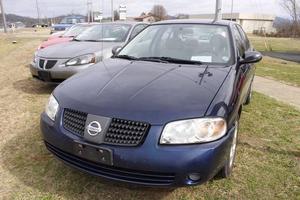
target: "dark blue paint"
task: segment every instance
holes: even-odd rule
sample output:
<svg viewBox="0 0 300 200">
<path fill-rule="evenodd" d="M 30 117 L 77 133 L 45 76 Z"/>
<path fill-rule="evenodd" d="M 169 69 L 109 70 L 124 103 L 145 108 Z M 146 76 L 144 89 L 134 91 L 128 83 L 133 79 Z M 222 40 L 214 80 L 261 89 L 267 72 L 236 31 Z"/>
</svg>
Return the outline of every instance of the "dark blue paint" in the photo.
<svg viewBox="0 0 300 200">
<path fill-rule="evenodd" d="M 110 148 L 113 152 L 114 167 L 128 170 L 175 174 L 175 180 L 170 184 L 154 184 L 133 181 L 128 179 L 121 179 L 114 176 L 100 175 L 88 170 L 80 169 L 96 175 L 115 180 L 132 183 L 156 186 L 179 186 L 200 184 L 212 178 L 224 166 L 230 147 L 234 130 L 233 125 L 246 99 L 254 74 L 255 69 L 253 65 L 245 64 L 241 66 L 237 60 L 233 66 L 203 66 L 156 63 L 140 61 L 130 61 L 119 59 L 109 59 L 104 62 L 95 65 L 86 71 L 75 76 L 62 83 L 53 93 L 59 103 L 60 107 L 55 124 L 43 113 L 41 119 L 41 128 L 44 140 L 62 151 L 73 154 L 73 140 L 83 140 L 62 128 L 62 112 L 64 108 L 69 108 L 95 115 L 147 122 L 151 124 L 151 128 L 143 144 L 137 147 L 122 147 L 100 144 L 99 147 Z M 185 119 L 207 117 L 205 116 L 222 117 L 228 121 L 228 133 L 222 138 L 217 141 L 204 144 L 165 146 L 159 144 L 159 139 L 166 123 L 173 121 Z M 187 179 L 187 175 L 191 173 L 199 173 L 202 179 L 198 182 L 193 182 Z M 236 52 L 235 57 L 240 57 Z M 231 23 L 226 24 L 231 27 Z"/>
</svg>

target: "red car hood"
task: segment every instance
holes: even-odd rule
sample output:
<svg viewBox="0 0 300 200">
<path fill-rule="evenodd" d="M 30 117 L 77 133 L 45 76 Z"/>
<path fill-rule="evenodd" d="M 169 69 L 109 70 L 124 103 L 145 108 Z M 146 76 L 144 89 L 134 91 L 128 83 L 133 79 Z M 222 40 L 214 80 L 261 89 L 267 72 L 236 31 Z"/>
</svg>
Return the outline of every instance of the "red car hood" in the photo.
<svg viewBox="0 0 300 200">
<path fill-rule="evenodd" d="M 60 38 L 55 38 L 50 40 L 44 41 L 39 47 L 39 49 L 43 49 L 45 48 L 53 45 L 62 43 L 71 41 L 74 38 L 70 37 L 58 37 Z"/>
</svg>

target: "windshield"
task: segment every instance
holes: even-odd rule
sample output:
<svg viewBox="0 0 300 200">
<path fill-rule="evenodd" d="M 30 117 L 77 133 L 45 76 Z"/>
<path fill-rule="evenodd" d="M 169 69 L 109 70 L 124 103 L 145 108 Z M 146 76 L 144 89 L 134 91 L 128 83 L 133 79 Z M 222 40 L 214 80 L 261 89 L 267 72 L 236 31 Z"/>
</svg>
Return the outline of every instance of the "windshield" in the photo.
<svg viewBox="0 0 300 200">
<path fill-rule="evenodd" d="M 89 28 L 90 27 L 92 26 L 84 25 L 74 25 L 63 34 L 63 37 L 74 37 L 78 35 Z"/>
<path fill-rule="evenodd" d="M 103 24 L 99 25 L 96 25 L 91 27 L 77 36 L 75 39 L 79 41 L 97 41 L 116 42 L 125 42 L 131 27 L 131 25 L 123 24 Z"/>
<path fill-rule="evenodd" d="M 232 61 L 231 44 L 231 40 L 229 36 L 228 28 L 226 26 L 216 25 L 194 24 L 168 24 L 166 25 L 154 25 L 150 26 L 143 31 L 126 46 L 123 49 L 116 57 L 119 57 L 135 59 L 149 58 L 164 59 L 164 61 L 177 60 L 199 63 L 227 64 Z"/>
</svg>

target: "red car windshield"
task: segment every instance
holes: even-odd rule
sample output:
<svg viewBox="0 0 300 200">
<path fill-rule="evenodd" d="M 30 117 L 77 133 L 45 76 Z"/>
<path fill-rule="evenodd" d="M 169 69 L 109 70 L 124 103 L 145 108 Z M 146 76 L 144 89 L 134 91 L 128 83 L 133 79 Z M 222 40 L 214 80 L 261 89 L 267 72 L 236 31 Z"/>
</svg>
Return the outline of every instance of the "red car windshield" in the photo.
<svg viewBox="0 0 300 200">
<path fill-rule="evenodd" d="M 63 37 L 74 37 L 78 35 L 90 27 L 92 26 L 89 25 L 76 25 L 72 27 L 63 34 Z"/>
</svg>

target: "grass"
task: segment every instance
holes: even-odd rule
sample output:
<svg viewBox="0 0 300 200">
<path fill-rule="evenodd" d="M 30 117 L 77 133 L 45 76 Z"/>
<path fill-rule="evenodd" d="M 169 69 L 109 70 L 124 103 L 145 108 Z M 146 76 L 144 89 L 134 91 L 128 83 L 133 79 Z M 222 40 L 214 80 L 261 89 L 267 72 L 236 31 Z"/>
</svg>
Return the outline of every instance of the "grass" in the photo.
<svg viewBox="0 0 300 200">
<path fill-rule="evenodd" d="M 283 60 L 269 57 L 265 56 L 263 60 L 257 65 L 257 75 L 277 80 L 291 85 L 300 86 L 300 64 L 298 63 Z M 271 47 L 272 51 L 279 52 L 289 52 L 293 53 L 298 52 L 300 55 L 300 39 L 286 38 L 266 38 L 267 42 Z M 259 51 L 268 51 L 271 50 L 266 48 L 264 43 L 265 39 L 264 37 L 250 36 L 250 39 L 255 49 Z"/>
<path fill-rule="evenodd" d="M 269 57 L 265 56 L 262 61 L 258 64 L 256 65 L 257 67 L 256 74 L 263 77 L 266 77 L 280 81 L 291 85 L 300 86 L 300 64 L 294 62 L 286 61 L 279 59 Z"/>
<path fill-rule="evenodd" d="M 284 52 L 291 52 L 295 53 L 300 52 L 300 39 L 290 38 L 267 38 L 255 36 L 249 36 L 249 38 L 256 50 L 261 51 L 267 51 Z M 266 41 L 267 46 L 266 48 L 265 42 Z"/>
<path fill-rule="evenodd" d="M 1 123 L 0 136 L 0 199 L 113 199 L 242 199 L 300 199 L 300 113 L 292 108 L 255 92 L 252 104 L 245 109 L 242 115 L 237 158 L 233 175 L 229 180 L 213 180 L 201 186 L 186 188 L 180 188 L 174 191 L 136 187 L 110 182 L 84 174 L 68 167 L 53 157 L 45 148 L 40 135 L 39 124 L 39 115 L 43 111 L 46 100 L 54 88 L 32 80 L 27 65 L 31 60 L 35 48 L 42 39 L 34 38 L 30 41 L 24 42 L 23 46 L 12 51 L 0 62 L 0 98 L 0 119 Z M 0 49 L 5 48 L 7 43 L 1 43 Z"/>
<path fill-rule="evenodd" d="M 21 38 L 21 39 L 16 40 L 16 38 L 14 37 L 0 37 L 0 47 L 1 45 L 0 52 L 0 58 L 4 56 L 6 56 L 10 53 L 17 48 L 21 47 L 25 43 L 29 41 L 30 39 Z M 17 41 L 17 43 L 15 44 L 13 44 L 13 41 Z"/>
</svg>

